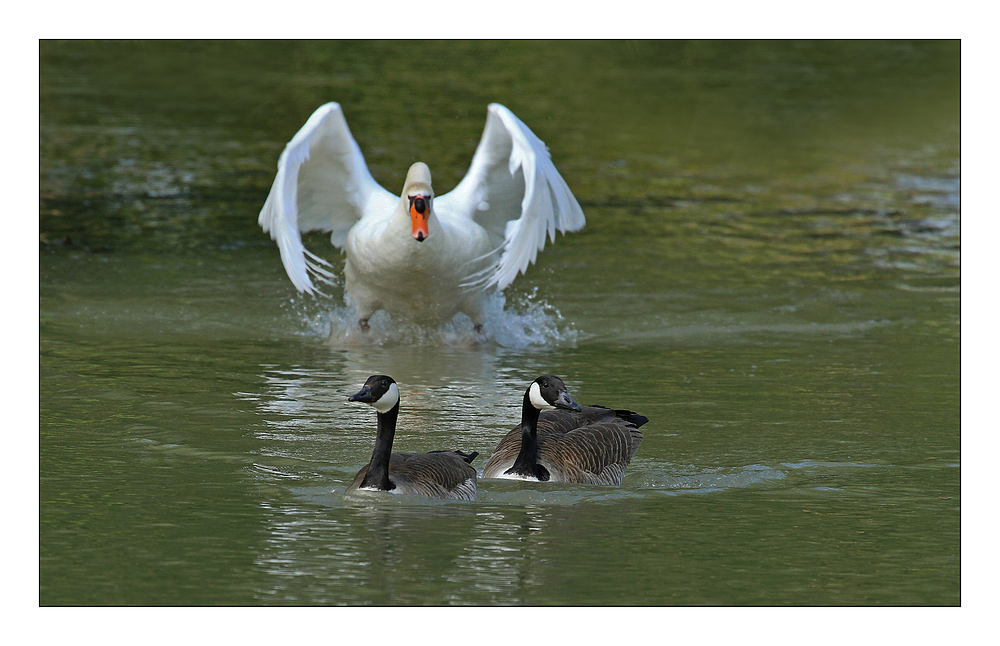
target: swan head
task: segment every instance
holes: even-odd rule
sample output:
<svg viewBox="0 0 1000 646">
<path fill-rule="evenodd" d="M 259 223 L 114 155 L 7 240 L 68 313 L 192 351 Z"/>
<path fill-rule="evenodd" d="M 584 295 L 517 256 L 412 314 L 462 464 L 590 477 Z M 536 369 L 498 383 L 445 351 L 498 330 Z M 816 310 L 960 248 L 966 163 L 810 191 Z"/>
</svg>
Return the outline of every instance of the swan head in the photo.
<svg viewBox="0 0 1000 646">
<path fill-rule="evenodd" d="M 529 387 L 527 393 L 527 398 L 531 405 L 538 410 L 565 409 L 579 412 L 583 409 L 576 403 L 569 394 L 563 381 L 557 377 L 544 375 L 537 378 Z"/>
<path fill-rule="evenodd" d="M 400 397 L 397 384 L 391 377 L 384 375 L 373 375 L 367 379 L 361 390 L 347 399 L 352 402 L 368 403 L 380 413 L 386 413 L 398 405 Z"/>
<path fill-rule="evenodd" d="M 424 241 L 429 235 L 428 221 L 431 213 L 433 190 L 431 186 L 431 174 L 428 166 L 422 162 L 415 162 L 408 171 L 402 196 L 406 203 L 411 220 L 413 238 L 419 242 Z"/>
</svg>

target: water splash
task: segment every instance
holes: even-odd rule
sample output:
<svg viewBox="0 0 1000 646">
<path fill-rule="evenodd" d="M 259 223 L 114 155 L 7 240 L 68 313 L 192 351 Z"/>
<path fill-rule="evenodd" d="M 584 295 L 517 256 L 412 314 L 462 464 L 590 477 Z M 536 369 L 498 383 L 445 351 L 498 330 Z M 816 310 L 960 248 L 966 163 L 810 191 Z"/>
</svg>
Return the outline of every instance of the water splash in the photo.
<svg viewBox="0 0 1000 646">
<path fill-rule="evenodd" d="M 579 333 L 572 322 L 566 320 L 557 309 L 539 296 L 537 287 L 529 293 L 513 297 L 509 306 L 505 294 L 491 291 L 485 299 L 483 333 L 476 333 L 471 319 L 463 313 L 458 313 L 450 320 L 438 326 L 427 326 L 405 321 L 396 321 L 384 311 L 377 312 L 369 321 L 370 329 L 364 333 L 359 329 L 357 312 L 349 304 L 330 308 L 330 300 L 299 296 L 290 300 L 286 308 L 305 328 L 305 334 L 326 338 L 333 347 L 358 347 L 410 345 L 460 347 L 474 347 L 493 344 L 506 348 L 521 349 L 536 346 L 572 346 L 579 340 Z"/>
</svg>

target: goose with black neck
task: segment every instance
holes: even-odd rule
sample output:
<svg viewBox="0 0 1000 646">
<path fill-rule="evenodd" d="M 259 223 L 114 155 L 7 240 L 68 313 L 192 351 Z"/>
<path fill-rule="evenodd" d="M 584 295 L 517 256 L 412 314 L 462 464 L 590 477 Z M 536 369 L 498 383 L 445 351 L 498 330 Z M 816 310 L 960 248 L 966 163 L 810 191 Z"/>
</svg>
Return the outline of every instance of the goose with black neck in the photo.
<svg viewBox="0 0 1000 646">
<path fill-rule="evenodd" d="M 599 406 L 582 407 L 574 401 L 560 378 L 544 374 L 534 380 L 526 390 L 523 398 L 521 423 L 510 431 L 500 442 L 483 469 L 482 479 L 515 479 L 531 481 L 621 485 L 625 470 L 641 444 L 643 435 L 638 429 L 649 420 L 645 417 L 629 410 L 617 410 Z"/>
<path fill-rule="evenodd" d="M 460 451 L 434 451 L 426 453 L 392 453 L 392 447 L 400 406 L 400 395 L 397 383 L 388 375 L 372 375 L 359 392 L 349 397 L 349 401 L 370 404 L 377 412 L 377 431 L 375 445 L 370 462 L 357 473 L 346 493 L 351 493 L 361 490 L 385 491 L 397 494 L 409 494 L 435 498 L 475 500 L 477 491 L 476 470 L 470 465 L 479 453 L 466 454 Z"/>
</svg>

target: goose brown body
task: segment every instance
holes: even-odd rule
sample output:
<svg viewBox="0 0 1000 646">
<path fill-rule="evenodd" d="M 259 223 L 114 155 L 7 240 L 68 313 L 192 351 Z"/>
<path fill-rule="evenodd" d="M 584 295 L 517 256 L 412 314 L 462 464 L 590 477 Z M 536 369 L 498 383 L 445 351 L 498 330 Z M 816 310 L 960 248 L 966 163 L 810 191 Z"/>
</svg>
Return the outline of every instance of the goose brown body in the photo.
<svg viewBox="0 0 1000 646">
<path fill-rule="evenodd" d="M 602 406 L 579 407 L 569 398 L 561 381 L 553 377 L 541 377 L 561 391 L 559 397 L 531 397 L 533 384 L 525 395 L 521 424 L 512 429 L 500 442 L 483 469 L 482 478 L 506 478 L 589 484 L 620 485 L 627 467 L 641 444 L 643 436 L 639 428 L 648 421 L 646 417 L 630 411 L 610 409 Z M 553 410 L 539 410 L 538 404 L 552 398 L 550 405 L 559 407 Z M 545 393 L 544 389 L 538 389 L 537 394 Z"/>
<path fill-rule="evenodd" d="M 426 453 L 391 453 L 388 464 L 388 475 L 394 493 L 418 495 L 427 497 L 472 500 L 476 500 L 476 470 L 469 464 L 479 453 L 467 455 L 457 451 L 442 451 Z M 346 493 L 358 491 L 369 471 L 369 465 L 365 465 L 357 474 Z"/>
</svg>

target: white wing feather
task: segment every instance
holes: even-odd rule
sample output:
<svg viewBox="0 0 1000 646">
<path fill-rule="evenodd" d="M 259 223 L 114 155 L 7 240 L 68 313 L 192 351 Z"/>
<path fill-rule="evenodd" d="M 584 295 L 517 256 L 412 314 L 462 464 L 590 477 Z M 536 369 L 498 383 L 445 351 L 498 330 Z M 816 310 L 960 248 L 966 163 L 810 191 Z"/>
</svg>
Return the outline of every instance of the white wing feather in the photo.
<svg viewBox="0 0 1000 646">
<path fill-rule="evenodd" d="M 489 106 L 485 129 L 467 174 L 454 190 L 437 198 L 435 204 L 439 217 L 472 218 L 486 229 L 497 248 L 492 252 L 499 258 L 486 269 L 470 276 L 465 285 L 503 289 L 535 262 L 537 252 L 544 248 L 546 235 L 554 242 L 556 230 L 563 232 L 580 230 L 585 224 L 585 216 L 575 197 L 553 164 L 546 146 L 526 125 L 504 106 L 494 103 Z"/>
<path fill-rule="evenodd" d="M 315 230 L 331 232 L 331 243 L 343 249 L 348 230 L 366 214 L 391 214 L 399 198 L 382 188 L 371 176 L 359 147 L 351 134 L 339 104 L 329 103 L 317 109 L 287 145 L 279 159 L 277 175 L 258 219 L 260 226 L 277 242 L 286 272 L 297 290 L 312 294 L 316 290 L 309 275 L 328 283 L 334 275 L 325 268 L 331 265 L 304 248 L 300 233 Z"/>
</svg>

